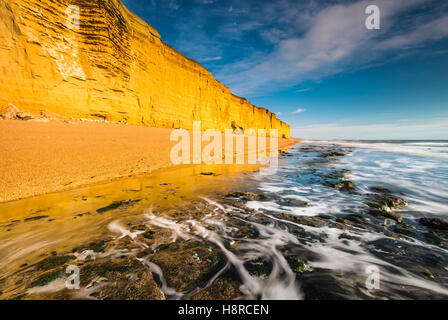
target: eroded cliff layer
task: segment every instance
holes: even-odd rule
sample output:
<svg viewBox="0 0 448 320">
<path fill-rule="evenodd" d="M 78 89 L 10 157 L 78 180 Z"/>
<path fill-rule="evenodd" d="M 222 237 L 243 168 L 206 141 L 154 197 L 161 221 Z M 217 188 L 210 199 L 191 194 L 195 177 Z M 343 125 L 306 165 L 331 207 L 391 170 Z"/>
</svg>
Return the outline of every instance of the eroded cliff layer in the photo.
<svg viewBox="0 0 448 320">
<path fill-rule="evenodd" d="M 12 104 L 21 110 L 36 113 L 43 111 L 55 113 L 66 117 L 98 119 L 148 126 L 191 129 L 194 121 L 201 121 L 203 129 L 215 128 L 221 130 L 234 127 L 258 129 L 279 129 L 280 136 L 290 137 L 290 127 L 277 119 L 276 115 L 263 108 L 255 107 L 245 99 L 232 95 L 229 89 L 213 78 L 211 74 L 199 64 L 178 52 L 163 42 L 157 31 L 133 14 L 118 0 L 0 0 L 0 108 Z M 79 25 L 73 15 L 79 7 Z"/>
</svg>

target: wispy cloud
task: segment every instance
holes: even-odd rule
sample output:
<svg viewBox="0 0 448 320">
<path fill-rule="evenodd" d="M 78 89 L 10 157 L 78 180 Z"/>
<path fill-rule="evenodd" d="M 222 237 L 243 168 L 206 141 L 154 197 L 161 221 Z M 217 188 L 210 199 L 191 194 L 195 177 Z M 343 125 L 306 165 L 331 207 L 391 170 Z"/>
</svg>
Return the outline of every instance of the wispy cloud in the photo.
<svg viewBox="0 0 448 320">
<path fill-rule="evenodd" d="M 161 33 L 164 40 L 186 55 L 200 62 L 216 62 L 206 66 L 216 77 L 238 95 L 251 98 L 256 95 L 264 95 L 300 85 L 309 80 L 318 80 L 336 74 L 382 65 L 393 59 L 425 52 L 420 49 L 430 42 L 438 41 L 448 37 L 448 3 L 443 0 L 292 0 L 263 1 L 257 0 L 229 0 L 225 1 L 205 0 L 184 1 L 178 0 L 168 0 L 163 4 L 157 3 L 157 9 L 144 5 L 149 22 L 156 20 L 157 12 L 165 8 L 165 15 L 172 19 L 167 25 L 165 20 L 159 19 L 160 26 L 165 26 L 167 33 Z M 381 11 L 381 30 L 366 30 L 365 25 L 365 8 L 371 4 L 377 4 Z M 221 55 L 221 60 L 207 60 Z"/>
<path fill-rule="evenodd" d="M 272 51 L 255 60 L 251 56 L 227 66 L 218 74 L 218 78 L 222 80 L 239 95 L 252 95 L 295 85 L 307 80 L 314 80 L 345 71 L 375 63 L 394 51 L 403 51 L 412 48 L 417 48 L 424 43 L 441 39 L 448 37 L 448 14 L 437 17 L 427 17 L 417 24 L 407 25 L 405 30 L 396 26 L 401 22 L 398 18 L 400 14 L 425 3 L 427 0 L 413 0 L 401 1 L 379 0 L 374 2 L 380 7 L 382 21 L 381 30 L 366 30 L 365 25 L 365 8 L 370 4 L 372 0 L 365 0 L 345 5 L 337 4 L 306 13 L 313 19 L 307 19 L 310 27 L 299 34 L 292 34 L 288 31 L 283 30 L 259 31 L 264 37 L 278 40 Z M 251 21 L 250 26 L 255 28 L 257 24 Z"/>
<path fill-rule="evenodd" d="M 218 0 L 195 0 L 195 2 L 202 4 L 211 4 L 216 2 Z"/>
<path fill-rule="evenodd" d="M 243 21 L 245 22 L 236 23 L 238 22 L 233 22 L 226 24 L 222 25 L 219 30 L 219 36 L 222 37 L 228 37 L 233 39 L 233 40 L 237 39 L 241 39 L 241 38 L 246 32 L 260 29 L 263 25 L 258 21 Z"/>
<path fill-rule="evenodd" d="M 203 62 L 217 61 L 222 60 L 222 56 L 216 56 L 214 57 L 208 57 L 202 58 L 198 61 Z"/>
<path fill-rule="evenodd" d="M 312 88 L 307 88 L 303 89 L 300 89 L 295 91 L 295 93 L 299 93 L 306 92 L 312 90 Z"/>
<path fill-rule="evenodd" d="M 180 8 L 180 4 L 175 0 L 170 0 L 169 5 L 168 5 L 170 9 L 174 10 L 178 10 Z"/>
<path fill-rule="evenodd" d="M 306 109 L 298 108 L 297 110 L 293 112 L 293 114 L 297 114 L 306 112 Z"/>
</svg>

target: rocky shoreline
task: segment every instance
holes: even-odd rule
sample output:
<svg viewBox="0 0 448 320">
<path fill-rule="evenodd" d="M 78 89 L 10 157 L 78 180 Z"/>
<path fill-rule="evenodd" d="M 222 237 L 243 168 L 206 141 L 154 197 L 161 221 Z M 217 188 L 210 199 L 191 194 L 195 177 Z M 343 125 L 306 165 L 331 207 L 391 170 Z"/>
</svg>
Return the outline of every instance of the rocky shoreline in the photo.
<svg viewBox="0 0 448 320">
<path fill-rule="evenodd" d="M 274 192 L 261 192 L 252 185 L 215 194 L 214 198 L 200 197 L 181 206 L 169 210 L 156 207 L 144 210 L 140 215 L 121 215 L 139 205 L 138 201 L 115 202 L 76 218 L 85 219 L 92 215 L 112 215 L 121 217 L 108 224 L 108 235 L 64 251 L 53 252 L 35 262 L 21 265 L 17 271 L 7 277 L 0 277 L 0 299 L 267 299 L 271 298 L 320 299 L 379 299 L 383 298 L 446 299 L 443 289 L 434 289 L 431 284 L 445 284 L 448 276 L 447 263 L 448 235 L 447 222 L 441 219 L 423 217 L 415 221 L 401 215 L 407 204 L 406 195 L 380 185 L 369 188 L 369 192 L 362 192 L 356 183 L 350 180 L 351 168 L 342 169 L 334 164 L 354 151 L 349 148 L 313 146 L 300 146 L 297 154 L 282 151 L 281 158 L 286 160 L 295 156 L 310 153 L 317 154 L 307 164 L 302 173 L 315 183 L 352 197 L 363 199 L 360 211 L 337 216 L 323 212 L 316 216 L 295 215 L 281 209 L 277 211 L 250 208 L 250 203 L 275 204 L 282 208 L 305 208 L 314 204 L 299 200 L 280 196 Z M 356 272 L 342 272 L 326 268 L 321 252 L 330 248 L 339 248 L 342 255 L 361 256 L 368 252 L 372 261 L 382 261 L 390 277 L 382 289 L 375 292 L 367 291 L 363 278 Z M 65 268 L 75 264 L 81 271 L 81 290 L 69 290 L 65 288 Z M 419 285 L 398 283 L 407 277 Z M 204 174 L 202 179 L 215 179 L 216 175 Z M 32 220 L 24 223 L 37 223 L 42 220 Z M 331 243 L 330 239 L 337 240 L 336 244 Z"/>
</svg>

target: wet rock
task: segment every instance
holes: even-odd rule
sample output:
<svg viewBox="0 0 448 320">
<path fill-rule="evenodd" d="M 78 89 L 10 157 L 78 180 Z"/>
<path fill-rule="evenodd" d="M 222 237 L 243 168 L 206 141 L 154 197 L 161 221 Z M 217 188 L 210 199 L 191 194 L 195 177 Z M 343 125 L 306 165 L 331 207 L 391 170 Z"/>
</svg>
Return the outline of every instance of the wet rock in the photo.
<svg viewBox="0 0 448 320">
<path fill-rule="evenodd" d="M 261 201 L 268 200 L 268 197 L 262 194 L 258 194 L 250 192 L 231 192 L 226 195 L 227 198 L 237 198 L 246 201 L 252 201 L 257 200 Z"/>
<path fill-rule="evenodd" d="M 320 219 L 331 220 L 336 220 L 336 217 L 330 215 L 320 214 L 316 217 L 322 218 Z"/>
<path fill-rule="evenodd" d="M 24 220 L 25 222 L 38 220 L 50 217 L 48 216 L 34 216 L 36 217 L 32 217 L 26 218 Z"/>
<path fill-rule="evenodd" d="M 102 289 L 96 297 L 100 299 L 115 300 L 164 300 L 165 296 L 164 295 L 153 278 L 152 274 L 148 271 L 142 271 L 137 272 L 133 271 L 132 277 L 122 274 L 118 274 L 113 280 L 112 284 Z"/>
<path fill-rule="evenodd" d="M 306 300 L 337 300 L 350 299 L 353 295 L 351 291 L 343 285 L 343 283 L 333 275 L 331 271 L 321 269 L 317 269 L 312 272 L 308 272 L 304 273 L 300 279 L 302 289 L 304 293 Z"/>
<path fill-rule="evenodd" d="M 308 270 L 307 261 L 307 260 L 299 256 L 288 256 L 287 259 L 289 265 L 294 272 L 298 273 L 302 273 Z"/>
<path fill-rule="evenodd" d="M 23 293 L 15 295 L 10 299 L 13 300 L 22 300 L 28 296 L 28 294 L 26 293 Z"/>
<path fill-rule="evenodd" d="M 347 176 L 353 172 L 350 170 L 344 169 L 342 170 L 334 170 L 330 172 L 318 174 L 318 176 L 324 180 L 323 185 L 339 190 L 343 191 L 354 192 L 356 185 L 354 182 L 347 180 Z"/>
<path fill-rule="evenodd" d="M 392 190 L 391 192 L 389 189 L 382 187 L 374 186 L 370 188 L 371 191 L 376 193 L 385 194 L 392 194 Z"/>
<path fill-rule="evenodd" d="M 430 254 L 426 255 L 424 259 L 425 263 L 429 263 L 429 264 L 441 267 L 444 267 L 446 262 L 446 259 L 441 255 L 437 253 L 428 253 Z"/>
<path fill-rule="evenodd" d="M 367 204 L 370 208 L 368 212 L 369 214 L 381 219 L 388 218 L 396 221 L 402 224 L 402 219 L 401 215 L 393 211 L 401 209 L 407 206 L 407 202 L 403 198 L 399 197 L 389 194 L 367 194 Z"/>
<path fill-rule="evenodd" d="M 278 151 L 280 156 L 283 157 L 290 157 L 294 156 L 289 152 L 284 150 L 280 150 Z"/>
<path fill-rule="evenodd" d="M 397 213 L 392 211 L 384 211 L 373 209 L 371 209 L 367 212 L 371 215 L 379 219 L 389 219 L 394 220 L 399 223 L 403 223 L 403 219 L 400 214 Z"/>
<path fill-rule="evenodd" d="M 390 195 L 380 195 L 376 194 L 374 195 L 370 195 L 369 197 L 371 201 L 369 203 L 368 201 L 368 206 L 372 208 L 377 209 L 381 211 L 388 211 L 401 209 L 407 206 L 407 201 L 402 198 Z"/>
<path fill-rule="evenodd" d="M 394 232 L 407 236 L 411 237 L 415 237 L 415 233 L 411 230 L 408 229 L 410 228 L 395 226 L 393 230 Z"/>
<path fill-rule="evenodd" d="M 321 177 L 325 179 L 342 180 L 346 180 L 347 177 L 351 174 L 352 174 L 352 171 L 347 169 L 342 169 L 344 170 L 340 170 L 334 171 L 326 175 L 320 175 Z"/>
<path fill-rule="evenodd" d="M 126 201 L 117 201 L 107 206 L 96 210 L 96 212 L 101 213 L 103 213 L 109 211 L 114 210 L 120 207 L 125 206 L 130 206 L 142 200 L 128 200 Z"/>
<path fill-rule="evenodd" d="M 45 208 L 47 209 L 41 209 L 33 211 L 30 213 L 33 215 L 40 213 L 45 212 L 51 209 L 49 208 Z"/>
<path fill-rule="evenodd" d="M 190 300 L 232 300 L 236 299 L 242 295 L 239 289 L 240 284 L 236 281 L 229 278 L 218 278 L 212 285 L 205 289 L 192 296 Z"/>
<path fill-rule="evenodd" d="M 354 227 L 350 227 L 343 223 L 337 222 L 333 223 L 332 222 L 329 226 L 330 228 L 334 228 L 339 229 L 344 231 L 349 230 L 350 230 Z"/>
<path fill-rule="evenodd" d="M 268 277 L 272 271 L 273 266 L 271 262 L 267 261 L 262 258 L 257 258 L 259 259 L 249 261 L 244 264 L 244 265 L 247 270 L 252 276 L 259 277 Z"/>
<path fill-rule="evenodd" d="M 238 230 L 232 235 L 236 238 L 243 239 L 247 239 L 251 238 L 252 239 L 257 238 L 259 234 L 256 228 L 254 228 L 252 224 L 246 223 L 239 221 L 234 225 Z"/>
<path fill-rule="evenodd" d="M 445 221 L 437 218 L 421 218 L 419 221 L 420 224 L 429 228 L 433 229 L 444 230 L 448 230 L 448 222 Z"/>
<path fill-rule="evenodd" d="M 83 267 L 82 270 L 82 274 L 87 277 L 84 281 L 87 282 L 90 277 L 99 276 L 103 277 L 107 277 L 111 274 L 115 274 L 114 275 L 127 272 L 131 270 L 129 265 L 122 259 L 117 259 L 115 262 L 114 260 L 103 262 L 97 263 L 93 263 Z"/>
<path fill-rule="evenodd" d="M 411 242 L 395 241 L 397 240 L 383 238 L 374 241 L 369 244 L 370 252 L 381 259 L 393 264 L 387 268 L 390 273 L 398 273 L 402 272 L 396 268 L 399 267 L 415 274 L 422 274 L 428 271 L 435 276 L 435 281 L 441 283 L 446 281 L 444 280 L 448 275 L 448 270 L 445 269 L 447 256 L 446 251 L 435 252 L 432 248 L 421 246 Z M 433 299 L 438 299 L 433 296 L 437 294 L 434 292 L 430 291 L 429 296 Z"/>
<path fill-rule="evenodd" d="M 145 224 L 139 224 L 141 225 L 133 226 L 132 226 L 131 230 L 132 232 L 137 231 L 146 231 L 147 227 Z"/>
<path fill-rule="evenodd" d="M 329 152 L 321 154 L 320 157 L 324 158 L 333 157 L 342 157 L 346 155 L 346 154 L 339 151 L 332 151 L 334 152 Z"/>
<path fill-rule="evenodd" d="M 300 149 L 301 152 L 309 153 L 310 152 L 319 152 L 326 149 L 322 146 L 317 146 L 312 145 L 308 146 L 302 146 Z"/>
<path fill-rule="evenodd" d="M 256 199 L 257 197 L 258 196 L 254 193 L 246 192 L 231 192 L 226 195 L 226 197 L 238 198 L 247 201 L 251 201 Z"/>
<path fill-rule="evenodd" d="M 105 240 L 101 240 L 97 242 L 91 242 L 89 245 L 88 249 L 93 250 L 95 252 L 104 252 L 105 250 L 106 245 L 106 241 Z"/>
<path fill-rule="evenodd" d="M 81 287 L 93 287 L 98 284 L 98 279 L 103 279 L 102 284 L 94 295 L 96 299 L 107 300 L 158 300 L 166 298 L 153 278 L 151 270 L 133 257 L 124 257 L 108 260 L 104 258 L 96 261 L 92 261 L 85 265 L 81 269 Z"/>
<path fill-rule="evenodd" d="M 155 232 L 151 230 L 148 231 L 142 234 L 143 237 L 147 239 L 154 239 L 154 236 Z"/>
<path fill-rule="evenodd" d="M 382 233 L 388 237 L 396 239 L 400 239 L 400 236 L 395 233 L 391 232 L 387 230 L 383 230 L 382 232 L 384 232 Z"/>
<path fill-rule="evenodd" d="M 288 214 L 278 214 L 280 215 L 275 215 L 280 219 L 281 219 L 293 222 L 304 225 L 315 227 L 322 227 L 326 225 L 326 221 L 318 217 L 303 216 L 299 216 Z"/>
<path fill-rule="evenodd" d="M 192 241 L 185 241 L 168 244 L 161 248 L 155 253 L 148 258 L 163 270 L 163 274 L 169 286 L 174 288 L 179 292 L 188 293 L 199 287 L 202 287 L 223 263 L 223 259 L 220 254 L 214 246 L 208 243 L 203 243 Z"/>
<path fill-rule="evenodd" d="M 352 191 L 355 189 L 356 185 L 354 182 L 350 181 L 326 181 L 325 180 L 324 185 L 338 190 L 347 191 Z"/>
<path fill-rule="evenodd" d="M 428 232 L 423 234 L 427 242 L 434 244 L 439 245 L 442 243 L 442 240 L 436 233 L 432 232 Z"/>
<path fill-rule="evenodd" d="M 44 271 L 52 269 L 63 265 L 69 261 L 75 259 L 75 257 L 73 256 L 50 256 L 41 261 L 37 263 L 36 263 L 35 267 L 36 269 Z"/>
<path fill-rule="evenodd" d="M 432 280 L 436 277 L 427 269 L 423 271 L 422 274 L 425 278 Z"/>
<path fill-rule="evenodd" d="M 282 199 L 276 202 L 278 204 L 282 206 L 293 207 L 306 207 L 310 205 L 307 202 L 294 199 Z"/>
<path fill-rule="evenodd" d="M 359 224 L 365 224 L 366 222 L 366 218 L 360 215 L 356 214 L 352 214 L 348 215 L 343 217 L 344 218 L 337 219 L 337 222 L 341 222 L 348 221 L 353 222 Z"/>
<path fill-rule="evenodd" d="M 61 277 L 65 275 L 64 274 L 63 270 L 59 270 L 55 271 L 52 271 L 45 273 L 41 275 L 28 286 L 28 288 L 40 287 L 44 286 Z"/>
</svg>

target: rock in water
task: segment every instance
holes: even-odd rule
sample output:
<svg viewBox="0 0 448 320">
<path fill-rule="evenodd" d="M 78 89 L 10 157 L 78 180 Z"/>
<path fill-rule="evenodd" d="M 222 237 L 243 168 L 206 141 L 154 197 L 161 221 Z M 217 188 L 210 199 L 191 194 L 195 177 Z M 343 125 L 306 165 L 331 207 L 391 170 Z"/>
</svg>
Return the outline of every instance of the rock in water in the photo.
<svg viewBox="0 0 448 320">
<path fill-rule="evenodd" d="M 419 220 L 420 224 L 433 229 L 446 230 L 448 230 L 448 222 L 442 220 L 437 218 L 422 218 Z"/>
</svg>

